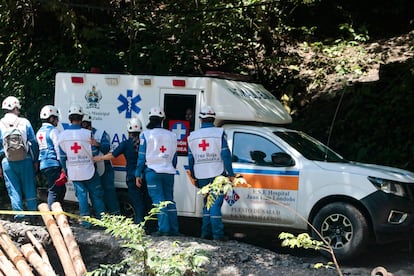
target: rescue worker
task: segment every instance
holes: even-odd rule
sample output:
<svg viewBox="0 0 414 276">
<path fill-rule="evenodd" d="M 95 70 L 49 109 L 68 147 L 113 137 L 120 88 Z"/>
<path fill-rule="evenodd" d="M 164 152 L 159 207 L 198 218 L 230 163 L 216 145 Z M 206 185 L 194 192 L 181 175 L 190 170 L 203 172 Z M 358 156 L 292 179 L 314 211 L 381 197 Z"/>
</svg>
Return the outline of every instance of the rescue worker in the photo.
<svg viewBox="0 0 414 276">
<path fill-rule="evenodd" d="M 165 118 L 165 113 L 159 106 L 151 108 L 148 116 L 149 120 L 146 131 L 142 132 L 140 136 L 140 142 L 137 165 L 135 173 L 137 187 L 143 186 L 143 176 L 147 182 L 148 191 L 153 203 L 158 204 L 164 201 L 170 201 L 171 203 L 161 210 L 161 212 L 157 215 L 158 219 L 158 231 L 153 235 L 180 235 L 177 214 L 176 204 L 174 201 L 174 176 L 176 172 L 177 156 L 177 139 L 175 134 L 167 130 L 162 128 L 162 123 Z"/>
<path fill-rule="evenodd" d="M 79 204 L 80 216 L 90 216 L 90 211 L 88 201 L 89 197 L 95 212 L 95 216 L 100 220 L 102 212 L 107 212 L 103 201 L 104 193 L 103 189 L 100 183 L 100 179 L 94 165 L 92 153 L 92 147 L 90 143 L 91 131 L 86 129 L 81 128 L 82 117 L 84 113 L 81 106 L 77 104 L 72 104 L 69 109 L 69 118 L 70 124 L 67 129 L 60 133 L 58 142 L 59 146 L 61 164 L 69 179 L 73 182 L 77 199 Z M 82 220 L 82 226 L 89 228 L 91 227 L 90 223 Z"/>
<path fill-rule="evenodd" d="M 126 180 L 130 201 L 134 210 L 134 222 L 138 224 L 144 221 L 144 217 L 151 208 L 152 203 L 148 193 L 147 185 L 144 181 L 140 187 L 137 187 L 135 179 L 135 170 L 137 165 L 139 142 L 139 136 L 142 131 L 142 125 L 139 119 L 135 118 L 131 118 L 127 123 L 128 139 L 121 142 L 113 151 L 103 155 L 94 156 L 94 161 L 98 162 L 104 160 L 110 160 L 124 154 L 126 161 Z"/>
<path fill-rule="evenodd" d="M 0 156 L 2 157 L 0 175 L 4 178 L 13 211 L 22 211 L 26 208 L 30 211 L 37 211 L 37 196 L 35 178 L 35 173 L 38 169 L 38 145 L 36 139 L 35 133 L 30 122 L 25 118 L 19 117 L 21 106 L 19 100 L 13 96 L 7 96 L 2 103 L 2 108 L 5 115 L 0 121 L 0 140 L 4 143 L 0 143 Z M 10 128 L 18 130 L 25 146 L 21 160 L 11 161 L 16 159 L 7 156 L 6 136 L 10 132 Z M 34 224 L 37 220 L 33 217 L 18 214 L 14 216 L 16 221 L 22 221 L 27 219 Z"/>
<path fill-rule="evenodd" d="M 106 160 L 104 161 L 96 162 L 97 171 L 100 177 L 100 181 L 104 192 L 104 198 L 105 206 L 108 212 L 108 213 L 118 215 L 120 214 L 120 208 L 118 200 L 114 183 L 114 170 L 110 160 Z M 91 131 L 92 135 L 90 141 L 92 148 L 92 152 L 93 156 L 103 155 L 109 153 L 111 148 L 110 136 L 106 131 L 94 128 L 92 125 L 92 117 L 88 114 L 84 114 L 82 121 L 81 126 Z"/>
<path fill-rule="evenodd" d="M 188 153 L 189 167 L 191 175 L 196 181 L 197 188 L 201 188 L 213 182 L 216 176 L 224 175 L 229 177 L 232 182 L 234 179 L 234 171 L 233 173 L 231 154 L 227 142 L 227 138 L 223 128 L 215 127 L 214 123 L 216 115 L 214 109 L 210 106 L 206 106 L 201 109 L 199 116 L 201 120 L 201 128 L 195 131 L 191 132 L 188 138 Z M 206 203 L 207 197 L 204 198 L 203 216 L 202 221 L 201 237 L 206 239 L 223 240 L 228 240 L 224 235 L 224 226 L 222 222 L 222 216 L 221 209 L 225 195 L 219 194 L 210 209 L 206 209 Z"/>
<path fill-rule="evenodd" d="M 47 202 L 50 210 L 53 202 L 59 202 L 63 207 L 63 203 L 66 191 L 66 176 L 62 169 L 59 159 L 59 151 L 58 140 L 60 132 L 57 127 L 59 120 L 60 113 L 57 107 L 50 105 L 45 105 L 40 112 L 40 118 L 42 122 L 41 128 L 37 131 L 36 136 L 39 147 L 39 170 L 46 179 L 48 186 L 48 193 Z"/>
</svg>

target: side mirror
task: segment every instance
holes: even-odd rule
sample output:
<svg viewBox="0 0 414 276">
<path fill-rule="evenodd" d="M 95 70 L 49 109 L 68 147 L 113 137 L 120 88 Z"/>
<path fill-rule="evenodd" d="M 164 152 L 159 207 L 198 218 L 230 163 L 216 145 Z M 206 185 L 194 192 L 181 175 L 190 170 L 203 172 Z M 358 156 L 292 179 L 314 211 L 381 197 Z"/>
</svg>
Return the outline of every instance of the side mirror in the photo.
<svg viewBox="0 0 414 276">
<path fill-rule="evenodd" d="M 287 167 L 294 166 L 295 164 L 295 162 L 293 158 L 288 154 L 283 152 L 276 152 L 278 153 L 273 153 L 271 156 L 272 160 L 272 164 L 273 166 L 282 167 Z"/>
</svg>

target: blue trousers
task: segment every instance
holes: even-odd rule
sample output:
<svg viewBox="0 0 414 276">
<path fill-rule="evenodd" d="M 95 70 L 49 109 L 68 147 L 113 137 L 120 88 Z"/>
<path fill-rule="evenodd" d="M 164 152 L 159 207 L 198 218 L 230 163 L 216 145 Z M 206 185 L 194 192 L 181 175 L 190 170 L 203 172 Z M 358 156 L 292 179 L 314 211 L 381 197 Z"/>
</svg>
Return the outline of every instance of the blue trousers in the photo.
<svg viewBox="0 0 414 276">
<path fill-rule="evenodd" d="M 131 203 L 135 211 L 134 222 L 138 224 L 142 222 L 150 209 L 151 209 L 152 203 L 151 199 L 148 193 L 147 185 L 145 181 L 140 189 L 136 185 L 135 178 L 134 178 L 132 179 L 127 180 L 128 192 L 129 198 L 130 196 Z"/>
<path fill-rule="evenodd" d="M 207 209 L 206 205 L 207 197 L 204 198 L 203 216 L 202 221 L 201 236 L 206 238 L 209 237 L 213 237 L 214 239 L 218 239 L 223 238 L 224 234 L 224 226 L 222 220 L 222 216 L 221 209 L 224 199 L 224 195 L 220 194 L 214 202 L 210 209 Z M 214 178 L 210 178 L 206 179 L 198 179 L 197 183 L 200 189 L 201 188 L 208 184 L 212 183 L 214 180 Z"/>
<path fill-rule="evenodd" d="M 105 161 L 105 170 L 104 174 L 100 177 L 102 187 L 104 191 L 104 201 L 106 209 L 108 213 L 118 215 L 120 214 L 120 208 L 114 183 L 114 172 L 113 168 L 111 164 Z"/>
<path fill-rule="evenodd" d="M 35 178 L 33 163 L 32 159 L 28 156 L 26 159 L 19 161 L 8 161 L 7 158 L 3 158 L 2 163 L 3 174 L 6 186 L 13 210 L 18 211 L 24 211 L 24 200 L 28 210 L 33 211 L 37 211 L 37 198 Z M 24 215 L 15 215 L 15 219 L 20 219 L 24 217 Z"/>
<path fill-rule="evenodd" d="M 163 201 L 171 201 L 172 203 L 167 205 L 167 207 L 162 209 L 158 216 L 158 232 L 165 234 L 175 235 L 179 234 L 179 229 L 177 213 L 176 205 L 174 199 L 173 193 L 174 187 L 174 174 L 157 173 L 151 169 L 146 168 L 145 172 L 145 176 L 147 183 L 148 191 L 153 203 L 154 204 L 158 204 Z"/>
<path fill-rule="evenodd" d="M 59 177 L 61 173 L 61 167 L 50 167 L 42 170 L 41 171 L 41 172 L 46 178 L 48 186 L 48 195 L 47 200 L 49 208 L 51 211 L 51 206 L 54 202 L 58 202 L 63 206 L 64 199 L 66 191 L 66 186 L 64 185 L 60 186 L 56 186 L 55 182 Z"/>
<path fill-rule="evenodd" d="M 90 210 L 88 200 L 88 196 L 92 202 L 92 206 L 94 209 L 96 218 L 101 219 L 101 213 L 107 212 L 104 203 L 104 192 L 100 182 L 99 176 L 96 171 L 94 175 L 91 179 L 82 181 L 73 181 L 75 189 L 76 196 L 79 202 L 80 216 L 90 216 Z M 89 226 L 88 224 L 83 222 L 82 224 L 85 226 Z"/>
</svg>

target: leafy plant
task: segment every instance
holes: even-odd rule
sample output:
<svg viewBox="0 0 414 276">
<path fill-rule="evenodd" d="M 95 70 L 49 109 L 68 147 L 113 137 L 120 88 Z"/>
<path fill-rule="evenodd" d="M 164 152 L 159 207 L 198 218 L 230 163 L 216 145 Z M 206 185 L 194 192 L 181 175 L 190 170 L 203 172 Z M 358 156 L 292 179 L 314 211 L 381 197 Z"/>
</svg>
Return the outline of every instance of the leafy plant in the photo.
<svg viewBox="0 0 414 276">
<path fill-rule="evenodd" d="M 122 247 L 130 249 L 129 257 L 116 264 L 103 264 L 97 269 L 87 274 L 93 276 L 106 275 L 118 275 L 122 272 L 131 275 L 182 275 L 186 273 L 193 272 L 197 273 L 202 271 L 202 266 L 210 261 L 203 251 L 191 249 L 185 250 L 181 247 L 179 242 L 174 242 L 175 252 L 158 252 L 150 247 L 151 239 L 145 232 L 144 227 L 147 221 L 155 219 L 156 215 L 171 202 L 167 201 L 155 205 L 141 223 L 135 224 L 132 219 L 119 215 L 115 215 L 103 214 L 101 220 L 89 217 L 83 217 L 82 219 L 96 226 L 105 228 L 105 232 L 110 234 L 114 237 L 120 239 Z"/>
<path fill-rule="evenodd" d="M 323 242 L 315 240 L 310 237 L 308 233 L 302 233 L 296 236 L 290 233 L 283 232 L 278 235 L 279 239 L 283 240 L 281 245 L 284 247 L 295 248 L 295 247 L 300 248 L 319 250 L 324 250 L 330 253 L 330 247 Z M 334 262 L 328 262 L 327 264 L 319 263 L 314 264 L 314 268 L 318 269 L 321 268 L 334 268 Z"/>
<path fill-rule="evenodd" d="M 227 194 L 230 192 L 232 192 L 234 187 L 243 186 L 251 187 L 241 175 L 236 175 L 232 183 L 228 177 L 224 176 L 218 176 L 214 179 L 212 183 L 206 185 L 199 190 L 198 193 L 203 195 L 207 198 L 206 205 L 207 210 L 212 206 L 219 195 L 223 194 Z"/>
<path fill-rule="evenodd" d="M 311 248 L 311 249 L 320 250 L 320 249 L 329 252 L 332 257 L 334 265 L 339 275 L 342 276 L 342 272 L 337 261 L 335 254 L 332 247 L 329 244 L 323 237 L 317 229 L 307 220 L 295 210 L 287 205 L 273 199 L 269 197 L 264 196 L 266 199 L 274 204 L 281 206 L 288 209 L 289 211 L 293 213 L 305 222 L 311 228 L 315 231 L 321 240 L 321 241 L 312 240 L 307 233 L 299 234 L 296 238 L 293 234 L 287 233 L 281 233 L 279 236 L 280 239 L 283 239 L 282 246 L 288 246 L 291 248 L 298 247 L 302 247 L 306 249 Z M 331 267 L 331 262 L 326 265 L 320 264 L 316 264 L 315 268 L 325 267 L 327 268 Z"/>
</svg>

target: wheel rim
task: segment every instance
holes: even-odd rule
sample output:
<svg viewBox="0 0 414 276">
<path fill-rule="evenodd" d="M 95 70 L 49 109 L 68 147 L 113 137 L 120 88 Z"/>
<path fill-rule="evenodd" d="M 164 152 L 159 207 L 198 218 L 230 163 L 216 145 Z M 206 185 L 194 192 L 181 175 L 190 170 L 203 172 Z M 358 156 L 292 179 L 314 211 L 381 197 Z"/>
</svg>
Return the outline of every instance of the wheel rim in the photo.
<svg viewBox="0 0 414 276">
<path fill-rule="evenodd" d="M 328 243 L 332 248 L 336 249 L 344 247 L 346 244 L 350 242 L 353 236 L 353 227 L 351 221 L 345 216 L 341 214 L 332 214 L 323 221 L 321 229 L 321 235 Z"/>
<path fill-rule="evenodd" d="M 134 218 L 135 216 L 135 211 L 133 207 L 130 203 L 126 202 L 122 202 L 124 203 L 121 203 L 121 213 L 125 216 L 130 218 Z"/>
</svg>

